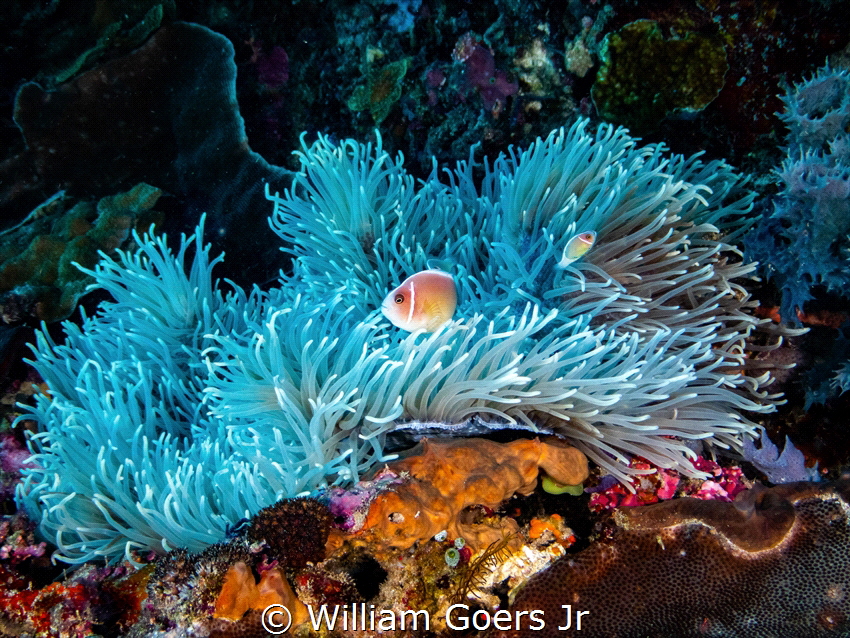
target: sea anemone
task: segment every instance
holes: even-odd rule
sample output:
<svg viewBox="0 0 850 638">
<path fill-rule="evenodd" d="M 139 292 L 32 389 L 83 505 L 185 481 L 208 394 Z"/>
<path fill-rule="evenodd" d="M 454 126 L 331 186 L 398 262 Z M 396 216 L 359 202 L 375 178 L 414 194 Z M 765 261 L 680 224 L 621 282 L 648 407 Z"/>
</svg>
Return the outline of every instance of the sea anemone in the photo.
<svg viewBox="0 0 850 638">
<path fill-rule="evenodd" d="M 735 280 L 752 271 L 731 243 L 746 229 L 753 196 L 726 163 L 667 155 L 661 145 L 641 147 L 623 130 L 605 125 L 592 135 L 585 120 L 482 166 L 471 158 L 418 183 L 380 146 L 347 140 L 336 146 L 324 137 L 300 152 L 302 167 L 285 194 L 267 195 L 275 203 L 271 223 L 293 258 L 294 272 L 269 291 L 222 290 L 210 273 L 214 264 L 196 232 L 173 256 L 162 237 L 136 236 L 139 251 L 105 259 L 89 274 L 115 298 L 79 327 L 67 322 L 64 346 L 39 333 L 33 363 L 50 388 L 27 413 L 41 428 L 31 441 L 35 465 L 27 469 L 17 496 L 66 560 L 110 559 L 179 546 L 195 551 L 223 538 L 229 526 L 285 497 L 306 494 L 328 484 L 350 482 L 386 459 L 386 433 L 409 422 L 437 422 L 448 428 L 482 417 L 493 427 L 541 429 L 559 433 L 624 482 L 640 471 L 628 466 L 632 455 L 695 476 L 693 442 L 737 450 L 756 427 L 744 413 L 769 411 L 775 399 L 760 389 L 768 377 L 756 375 L 744 343 L 760 322 L 748 313 L 748 294 Z M 379 311 L 384 296 L 408 275 L 436 266 L 454 275 L 460 298 L 455 318 L 431 334 L 402 332 L 385 321 Z M 586 230 L 597 234 L 591 251 L 564 269 L 555 268 L 567 240 Z"/>
<path fill-rule="evenodd" d="M 658 465 L 694 475 L 693 452 L 681 439 L 738 449 L 755 427 L 742 413 L 769 411 L 774 399 L 760 389 L 770 377 L 751 373 L 755 365 L 744 351 L 747 338 L 762 323 L 746 311 L 753 303 L 739 282 L 753 270 L 731 243 L 748 229 L 753 195 L 726 163 L 667 155 L 662 145 L 639 147 L 624 129 L 603 125 L 595 135 L 587 133 L 588 121 L 580 120 L 569 130 L 559 129 L 525 149 L 479 165 L 470 159 L 440 173 L 436 167 L 418 189 L 401 164 L 381 149 L 349 140 L 336 145 L 323 137 L 300 153 L 302 168 L 287 193 L 269 196 L 276 203 L 272 223 L 296 261 L 295 280 L 306 282 L 314 295 L 345 294 L 347 307 L 367 321 L 390 287 L 410 274 L 438 264 L 455 276 L 460 298 L 455 320 L 431 336 L 388 329 L 380 334 L 387 358 L 396 363 L 384 371 L 404 411 L 396 419 L 458 423 L 477 413 L 504 423 L 549 428 L 564 435 L 608 471 L 627 481 L 629 457 L 638 454 Z M 562 270 L 555 268 L 568 238 L 585 231 L 596 232 L 596 243 L 585 257 Z"/>
</svg>

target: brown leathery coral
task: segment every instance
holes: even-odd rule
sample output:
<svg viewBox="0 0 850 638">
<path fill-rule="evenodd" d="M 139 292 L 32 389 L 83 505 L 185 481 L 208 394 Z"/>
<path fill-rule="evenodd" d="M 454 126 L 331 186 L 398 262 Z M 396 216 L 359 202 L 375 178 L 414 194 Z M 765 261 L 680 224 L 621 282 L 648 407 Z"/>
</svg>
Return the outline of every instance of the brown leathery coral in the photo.
<svg viewBox="0 0 850 638">
<path fill-rule="evenodd" d="M 850 628 L 850 480 L 830 484 L 797 483 L 743 492 L 733 504 L 685 498 L 638 508 L 620 508 L 615 517 L 618 527 L 609 539 L 600 541 L 578 554 L 563 558 L 530 580 L 517 594 L 511 609 L 514 620 L 521 611 L 541 610 L 546 625 L 542 630 L 532 631 L 528 622 L 497 636 L 689 636 L 845 636 Z"/>
<path fill-rule="evenodd" d="M 394 549 L 405 549 L 444 530 L 450 538 L 462 538 L 474 549 L 481 549 L 517 530 L 516 522 L 509 518 L 494 520 L 488 524 L 474 521 L 466 510 L 474 506 L 492 511 L 514 494 L 530 494 L 537 485 L 538 474 L 542 471 L 557 483 L 568 485 L 581 484 L 588 476 L 587 460 L 583 453 L 554 437 L 519 440 L 503 444 L 479 438 L 440 441 L 424 439 L 410 451 L 407 457 L 389 464 L 384 472 L 391 471 L 405 480 L 378 494 L 370 506 L 361 535 Z"/>
</svg>

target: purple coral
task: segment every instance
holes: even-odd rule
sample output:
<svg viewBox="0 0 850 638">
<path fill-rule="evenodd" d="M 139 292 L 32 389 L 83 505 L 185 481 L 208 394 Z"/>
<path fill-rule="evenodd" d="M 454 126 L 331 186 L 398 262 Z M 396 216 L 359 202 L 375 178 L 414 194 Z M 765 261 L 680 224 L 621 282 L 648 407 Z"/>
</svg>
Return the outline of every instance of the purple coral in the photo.
<svg viewBox="0 0 850 638">
<path fill-rule="evenodd" d="M 378 494 L 392 486 L 403 482 L 402 478 L 391 470 L 385 468 L 376 474 L 374 478 L 368 481 L 361 481 L 348 489 L 337 487 L 330 487 L 324 494 L 324 499 L 327 503 L 333 520 L 336 527 L 347 532 L 355 532 L 360 530 L 363 526 L 371 504 Z"/>
<path fill-rule="evenodd" d="M 765 434 L 762 429 L 759 443 L 760 447 L 756 448 L 754 441 L 748 438 L 744 440 L 743 451 L 744 458 L 766 475 L 769 481 L 775 484 L 802 481 L 819 481 L 819 475 L 816 467 L 810 469 L 805 466 L 805 458 L 802 452 L 794 446 L 789 437 L 786 436 L 785 447 L 780 455 L 778 448 Z"/>
<path fill-rule="evenodd" d="M 13 498 L 16 484 L 21 480 L 21 469 L 28 465 L 28 461 L 31 455 L 24 442 L 12 431 L 0 432 L 0 503 Z"/>
<path fill-rule="evenodd" d="M 18 565 L 29 558 L 36 558 L 44 556 L 46 551 L 46 543 L 37 541 L 35 537 L 35 524 L 23 514 L 19 513 L 14 515 L 0 517 L 0 557 L 0 564 Z"/>
<path fill-rule="evenodd" d="M 438 101 L 437 90 L 444 86 L 447 80 L 445 72 L 438 68 L 429 68 L 425 74 L 425 80 L 426 90 L 428 97 L 428 102 L 430 106 L 436 105 Z"/>
<path fill-rule="evenodd" d="M 517 93 L 519 84 L 509 82 L 506 74 L 501 70 L 496 69 L 495 60 L 490 49 L 484 46 L 470 34 L 466 34 L 458 41 L 453 56 L 457 60 L 463 62 L 465 67 L 465 81 L 468 89 L 476 91 L 480 94 L 485 108 L 497 116 L 506 103 L 506 98 Z"/>
<path fill-rule="evenodd" d="M 269 89 L 274 90 L 283 87 L 287 82 L 289 78 L 289 60 L 287 52 L 281 46 L 274 46 L 269 54 L 264 54 L 261 49 L 255 53 L 257 71 L 259 82 Z"/>
</svg>

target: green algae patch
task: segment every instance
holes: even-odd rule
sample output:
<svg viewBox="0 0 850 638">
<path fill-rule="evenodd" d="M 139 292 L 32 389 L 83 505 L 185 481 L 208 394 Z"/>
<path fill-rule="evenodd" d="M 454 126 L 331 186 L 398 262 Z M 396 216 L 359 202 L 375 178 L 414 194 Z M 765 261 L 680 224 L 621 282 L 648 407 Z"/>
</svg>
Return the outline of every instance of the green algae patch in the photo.
<svg viewBox="0 0 850 638">
<path fill-rule="evenodd" d="M 567 494 L 575 496 L 581 496 L 584 492 L 584 487 L 583 483 L 574 485 L 566 484 L 562 484 L 556 481 L 547 475 L 544 475 L 541 480 L 541 486 L 544 491 L 553 495 L 558 495 Z"/>
<path fill-rule="evenodd" d="M 637 20 L 606 36 L 600 48 L 601 67 L 591 91 L 592 98 L 601 117 L 608 121 L 626 126 L 635 134 L 644 134 L 653 131 L 666 116 L 683 116 L 699 112 L 714 100 L 723 86 L 728 66 L 724 44 L 720 35 L 709 35 L 687 32 L 682 36 L 665 39 L 657 22 L 652 20 Z"/>
<path fill-rule="evenodd" d="M 383 121 L 402 94 L 402 83 L 411 61 L 406 58 L 387 65 L 379 69 L 370 70 L 365 77 L 362 84 L 356 87 L 347 104 L 349 108 L 355 111 L 369 110 L 377 126 Z"/>
</svg>

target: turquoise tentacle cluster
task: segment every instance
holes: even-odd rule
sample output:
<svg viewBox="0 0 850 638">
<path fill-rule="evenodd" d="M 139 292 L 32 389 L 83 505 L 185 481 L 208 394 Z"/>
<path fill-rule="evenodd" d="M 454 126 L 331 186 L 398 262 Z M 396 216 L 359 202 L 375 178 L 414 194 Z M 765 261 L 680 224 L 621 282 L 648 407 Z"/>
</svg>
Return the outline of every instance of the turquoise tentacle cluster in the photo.
<svg viewBox="0 0 850 638">
<path fill-rule="evenodd" d="M 731 243 L 747 229 L 753 195 L 726 163 L 668 155 L 660 144 L 642 147 L 622 129 L 606 126 L 591 134 L 585 120 L 493 161 L 468 159 L 418 182 L 379 143 L 333 142 L 324 137 L 300 150 L 301 169 L 285 193 L 267 193 L 274 206 L 270 224 L 293 259 L 294 272 L 270 290 L 244 291 L 212 280 L 213 260 L 196 233 L 172 255 L 162 237 L 140 236 L 138 251 L 103 261 L 90 273 L 114 298 L 79 327 L 66 323 L 67 342 L 58 346 L 43 332 L 34 347 L 35 366 L 51 388 L 29 412 L 41 429 L 33 438 L 34 462 L 18 495 L 66 560 L 109 559 L 179 546 L 195 550 L 222 538 L 228 525 L 281 498 L 352 480 L 387 458 L 384 438 L 395 428 L 412 421 L 462 424 L 476 417 L 501 427 L 519 426 L 558 432 L 623 481 L 640 472 L 627 466 L 634 454 L 694 476 L 692 442 L 737 450 L 756 428 L 746 414 L 769 411 L 776 400 L 762 389 L 769 377 L 757 372 L 744 342 L 761 324 L 746 311 L 752 304 L 739 282 L 752 271 Z M 457 281 L 459 304 L 453 320 L 431 334 L 402 332 L 378 312 L 384 296 L 407 276 L 431 266 L 449 271 Z M 562 269 L 555 268 L 570 237 L 585 231 L 596 232 L 596 242 L 585 256 Z"/>
</svg>

